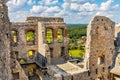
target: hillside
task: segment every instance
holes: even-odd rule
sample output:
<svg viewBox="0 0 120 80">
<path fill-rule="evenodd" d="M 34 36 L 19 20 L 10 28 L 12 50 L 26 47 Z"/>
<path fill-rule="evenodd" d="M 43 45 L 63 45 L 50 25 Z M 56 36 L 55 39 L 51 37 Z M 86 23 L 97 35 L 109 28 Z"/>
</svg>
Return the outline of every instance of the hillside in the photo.
<svg viewBox="0 0 120 80">
<path fill-rule="evenodd" d="M 72 58 L 79 58 L 83 57 L 83 55 L 85 52 L 86 36 L 87 31 L 86 33 L 87 29 L 86 31 L 87 28 L 87 25 L 85 24 L 67 24 L 68 31 L 69 43 L 69 53 Z"/>
</svg>

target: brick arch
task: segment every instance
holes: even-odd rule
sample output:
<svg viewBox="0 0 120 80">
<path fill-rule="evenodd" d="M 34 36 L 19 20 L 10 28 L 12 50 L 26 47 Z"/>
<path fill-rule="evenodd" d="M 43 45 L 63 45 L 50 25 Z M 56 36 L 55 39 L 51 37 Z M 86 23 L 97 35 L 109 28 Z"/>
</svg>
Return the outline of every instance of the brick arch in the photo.
<svg viewBox="0 0 120 80">
<path fill-rule="evenodd" d="M 30 31 L 36 32 L 35 29 L 31 28 L 27 28 L 29 29 L 25 29 L 25 34 Z"/>
</svg>

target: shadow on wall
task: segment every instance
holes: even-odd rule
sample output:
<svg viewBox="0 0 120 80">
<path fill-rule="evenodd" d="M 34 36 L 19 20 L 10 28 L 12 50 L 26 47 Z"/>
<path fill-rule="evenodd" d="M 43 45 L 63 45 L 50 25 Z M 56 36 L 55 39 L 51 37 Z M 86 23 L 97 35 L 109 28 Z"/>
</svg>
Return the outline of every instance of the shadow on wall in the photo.
<svg viewBox="0 0 120 80">
<path fill-rule="evenodd" d="M 115 51 L 115 53 L 113 59 L 113 63 L 111 67 L 109 68 L 112 69 L 115 65 L 115 63 L 120 49 L 119 45 L 120 47 L 120 31 L 119 33 L 118 31 L 117 36 L 114 41 Z"/>
</svg>

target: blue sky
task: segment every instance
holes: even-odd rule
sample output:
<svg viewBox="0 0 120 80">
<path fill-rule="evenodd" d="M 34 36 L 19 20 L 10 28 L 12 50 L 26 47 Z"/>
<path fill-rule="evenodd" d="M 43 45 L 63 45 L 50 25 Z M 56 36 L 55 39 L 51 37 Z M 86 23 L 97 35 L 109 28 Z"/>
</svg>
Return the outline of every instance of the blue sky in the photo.
<svg viewBox="0 0 120 80">
<path fill-rule="evenodd" d="M 29 16 L 35 16 L 52 17 L 60 17 L 64 18 L 64 19 L 66 23 L 76 24 L 81 23 L 89 23 L 89 22 L 93 16 L 98 15 L 106 16 L 108 17 L 117 23 L 120 23 L 120 0 L 9 0 L 7 3 L 9 11 L 9 16 L 11 21 L 17 22 L 21 22 L 25 21 L 26 17 Z"/>
</svg>

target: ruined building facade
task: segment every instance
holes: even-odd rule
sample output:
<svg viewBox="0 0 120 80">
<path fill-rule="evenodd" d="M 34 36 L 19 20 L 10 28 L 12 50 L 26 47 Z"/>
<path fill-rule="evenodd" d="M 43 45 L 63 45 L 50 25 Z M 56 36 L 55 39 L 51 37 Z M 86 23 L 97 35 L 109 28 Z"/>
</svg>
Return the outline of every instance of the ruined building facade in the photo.
<svg viewBox="0 0 120 80">
<path fill-rule="evenodd" d="M 26 21 L 24 22 L 10 22 L 8 16 L 8 10 L 6 4 L 7 0 L 0 0 L 0 42 L 1 46 L 0 51 L 0 80 L 120 80 L 120 56 L 119 52 L 120 44 L 119 26 L 115 28 L 115 23 L 108 18 L 103 16 L 95 16 L 90 22 L 88 26 L 87 33 L 87 39 L 86 52 L 84 60 L 80 62 L 74 63 L 67 59 L 69 59 L 68 50 L 68 43 L 69 43 L 67 35 L 67 30 L 66 25 L 63 19 L 64 18 L 54 17 L 27 17 Z M 113 35 L 115 34 L 116 36 Z"/>
<path fill-rule="evenodd" d="M 17 60 L 22 66 L 22 68 L 26 69 L 26 72 L 23 74 L 28 74 L 25 76 L 28 76 L 30 72 L 28 71 L 31 70 L 31 74 L 33 72 L 37 73 L 36 72 L 38 68 L 38 72 L 41 72 L 39 71 L 40 67 L 42 70 L 45 69 L 46 69 L 46 65 L 49 65 L 63 63 L 68 59 L 68 44 L 67 33 L 66 35 L 67 30 L 64 22 L 62 18 L 53 18 L 35 17 L 28 17 L 26 21 L 27 22 L 23 22 L 11 23 L 11 33 L 14 35 L 12 36 L 13 44 L 12 49 L 15 56 Z M 47 39 L 47 30 L 50 30 L 51 32 L 51 36 L 52 38 L 50 42 L 47 42 L 46 37 Z M 60 43 L 58 40 L 58 30 L 61 30 L 62 32 L 62 39 Z M 34 39 L 30 41 L 30 40 L 27 39 L 29 35 L 29 32 L 34 35 Z M 40 75 L 40 73 L 39 73 L 36 75 Z M 18 72 L 16 73 L 21 73 L 19 72 Z M 14 36 L 15 35 L 17 36 Z"/>
</svg>

